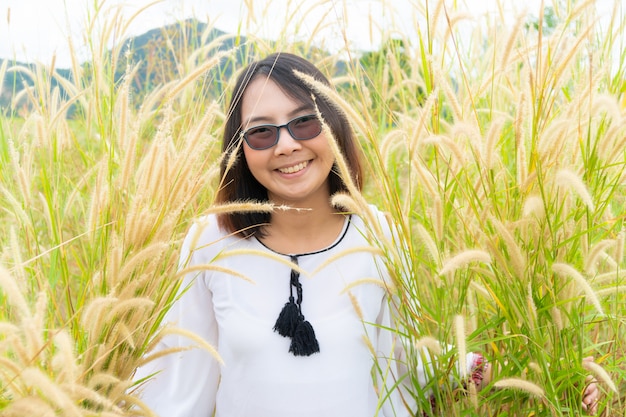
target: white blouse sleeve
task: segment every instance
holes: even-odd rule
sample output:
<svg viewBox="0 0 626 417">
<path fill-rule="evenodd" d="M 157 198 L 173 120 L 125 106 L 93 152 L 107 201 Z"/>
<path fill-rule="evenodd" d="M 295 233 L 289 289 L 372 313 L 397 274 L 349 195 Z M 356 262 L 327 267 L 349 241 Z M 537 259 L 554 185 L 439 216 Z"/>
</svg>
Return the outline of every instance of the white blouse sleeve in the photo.
<svg viewBox="0 0 626 417">
<path fill-rule="evenodd" d="M 135 381 L 155 374 L 141 388 L 140 398 L 160 417 L 209 417 L 213 415 L 215 404 L 215 399 L 220 376 L 220 366 L 216 359 L 206 350 L 197 346 L 196 342 L 185 337 L 177 335 L 166 335 L 157 346 L 156 351 L 174 347 L 190 347 L 190 349 L 160 357 L 137 370 Z M 209 274 L 205 271 L 188 273 L 184 278 L 179 291 L 179 297 L 165 317 L 164 324 L 180 328 L 194 333 L 212 346 L 217 347 L 218 339 L 218 329 L 213 308 L 212 295 L 207 285 L 207 279 Z M 191 247 L 192 242 L 197 241 L 198 225 L 193 225 L 186 238 L 181 251 L 181 267 L 209 262 L 200 258 Z"/>
</svg>

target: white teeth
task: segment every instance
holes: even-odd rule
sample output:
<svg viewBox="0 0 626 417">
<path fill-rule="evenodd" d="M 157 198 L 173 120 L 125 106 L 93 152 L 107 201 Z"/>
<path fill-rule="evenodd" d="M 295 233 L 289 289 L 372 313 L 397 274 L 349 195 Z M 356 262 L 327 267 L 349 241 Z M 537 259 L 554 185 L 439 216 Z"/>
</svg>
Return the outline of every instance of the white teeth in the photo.
<svg viewBox="0 0 626 417">
<path fill-rule="evenodd" d="M 278 169 L 279 172 L 287 174 L 291 174 L 300 171 L 305 168 L 308 164 L 308 160 L 299 164 L 290 167 Z"/>
</svg>

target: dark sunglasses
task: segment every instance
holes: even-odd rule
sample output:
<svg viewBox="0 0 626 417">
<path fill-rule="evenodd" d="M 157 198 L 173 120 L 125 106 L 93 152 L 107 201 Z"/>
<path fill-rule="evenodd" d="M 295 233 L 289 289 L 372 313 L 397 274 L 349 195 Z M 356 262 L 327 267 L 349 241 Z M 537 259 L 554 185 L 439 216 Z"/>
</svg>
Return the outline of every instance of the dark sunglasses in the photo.
<svg viewBox="0 0 626 417">
<path fill-rule="evenodd" d="M 316 115 L 307 115 L 297 117 L 282 125 L 276 125 L 268 124 L 256 126 L 249 129 L 243 133 L 243 137 L 250 148 L 257 150 L 262 150 L 270 148 L 277 144 L 279 139 L 280 129 L 286 127 L 288 131 L 295 140 L 306 140 L 315 138 L 322 132 L 322 124 Z"/>
</svg>

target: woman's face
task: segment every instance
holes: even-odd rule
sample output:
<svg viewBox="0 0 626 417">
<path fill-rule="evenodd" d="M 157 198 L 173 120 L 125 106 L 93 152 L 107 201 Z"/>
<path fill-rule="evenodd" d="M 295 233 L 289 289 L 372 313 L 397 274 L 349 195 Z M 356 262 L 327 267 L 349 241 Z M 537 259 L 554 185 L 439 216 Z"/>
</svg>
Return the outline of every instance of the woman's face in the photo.
<svg viewBox="0 0 626 417">
<path fill-rule="evenodd" d="M 269 199 L 276 204 L 287 205 L 295 207 L 312 208 L 330 204 L 328 178 L 335 159 L 324 132 L 309 140 L 295 140 L 284 126 L 279 131 L 279 139 L 277 144 L 267 149 L 259 150 L 253 149 L 244 141 L 244 153 L 249 169 L 258 182 L 267 189 Z M 267 124 L 283 125 L 300 116 L 315 114 L 315 109 L 308 105 L 304 105 L 285 94 L 275 82 L 264 76 L 259 76 L 251 81 L 244 93 L 241 105 L 241 118 L 244 132 L 256 126 Z"/>
</svg>

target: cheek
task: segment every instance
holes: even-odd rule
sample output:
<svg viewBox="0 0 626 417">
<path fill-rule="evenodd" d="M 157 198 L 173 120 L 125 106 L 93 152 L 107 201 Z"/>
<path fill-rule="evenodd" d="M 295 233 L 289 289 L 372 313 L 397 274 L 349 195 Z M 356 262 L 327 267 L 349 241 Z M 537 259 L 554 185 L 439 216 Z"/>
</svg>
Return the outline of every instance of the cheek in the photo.
<svg viewBox="0 0 626 417">
<path fill-rule="evenodd" d="M 266 165 L 264 156 L 261 152 L 249 149 L 247 146 L 244 146 L 244 151 L 242 155 L 243 159 L 243 163 L 247 165 L 248 169 L 254 177 L 258 180 L 257 176 L 260 170 Z"/>
</svg>

